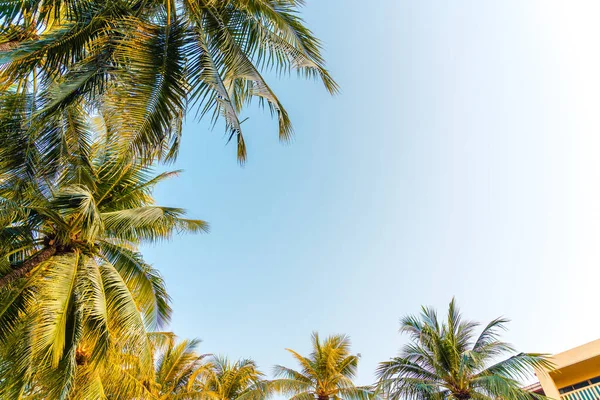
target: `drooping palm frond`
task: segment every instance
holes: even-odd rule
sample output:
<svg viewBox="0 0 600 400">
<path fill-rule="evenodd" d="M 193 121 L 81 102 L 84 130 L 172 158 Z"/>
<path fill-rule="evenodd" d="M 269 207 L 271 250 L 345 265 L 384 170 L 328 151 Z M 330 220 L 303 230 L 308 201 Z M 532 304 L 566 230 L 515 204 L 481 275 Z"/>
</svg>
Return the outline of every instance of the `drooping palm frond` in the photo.
<svg viewBox="0 0 600 400">
<path fill-rule="evenodd" d="M 301 77 L 320 79 L 329 92 L 335 93 L 339 88 L 325 67 L 320 42 L 306 26 L 299 14 L 300 2 L 293 0 L 176 0 L 78 1 L 40 0 L 20 1 L 6 0 L 0 4 L 0 90 L 32 95 L 37 105 L 33 118 L 39 126 L 61 115 L 72 106 L 83 106 L 91 112 L 103 114 L 118 127 L 118 133 L 127 139 L 127 150 L 148 160 L 159 159 L 170 161 L 176 157 L 181 135 L 181 122 L 189 106 L 195 107 L 199 116 L 208 114 L 224 120 L 229 139 L 236 137 L 239 162 L 246 160 L 246 147 L 240 124 L 240 113 L 253 97 L 265 103 L 277 117 L 280 139 L 289 140 L 292 130 L 290 119 L 283 105 L 263 77 L 263 72 L 273 70 L 280 76 L 296 70 Z"/>
<path fill-rule="evenodd" d="M 401 332 L 408 333 L 411 341 L 404 346 L 399 356 L 380 364 L 377 370 L 380 389 L 384 391 L 386 397 L 392 399 L 444 400 L 448 399 L 469 400 L 467 399 L 494 400 L 500 398 L 511 400 L 523 400 L 534 397 L 540 397 L 522 389 L 521 381 L 531 376 L 534 370 L 544 370 L 551 366 L 546 355 L 534 353 L 515 353 L 513 347 L 499 340 L 499 330 L 503 330 L 508 320 L 501 318 L 491 321 L 478 336 L 474 335 L 478 324 L 463 319 L 453 298 L 450 304 L 446 322 L 440 321 L 434 309 L 424 307 L 420 316 L 408 316 L 401 319 Z M 511 356 L 497 363 L 497 358 Z"/>
</svg>

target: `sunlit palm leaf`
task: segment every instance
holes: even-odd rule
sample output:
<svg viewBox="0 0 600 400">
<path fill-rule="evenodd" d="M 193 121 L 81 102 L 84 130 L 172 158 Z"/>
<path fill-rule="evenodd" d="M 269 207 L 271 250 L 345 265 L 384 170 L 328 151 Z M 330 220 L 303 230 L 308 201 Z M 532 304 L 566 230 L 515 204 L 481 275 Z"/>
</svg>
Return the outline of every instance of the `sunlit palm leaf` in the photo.
<svg viewBox="0 0 600 400">
<path fill-rule="evenodd" d="M 359 357 L 350 353 L 350 342 L 349 337 L 342 335 L 333 335 L 322 341 L 316 331 L 312 337 L 312 344 L 313 350 L 309 356 L 305 357 L 290 349 L 287 349 L 300 365 L 302 370 L 298 371 L 278 365 L 274 369 L 274 373 L 277 378 L 272 383 L 273 387 L 280 392 L 291 395 L 292 399 L 302 400 L 312 398 L 326 399 L 363 400 L 372 399 L 375 393 L 373 388 L 367 387 L 356 387 L 352 381 L 356 374 Z"/>
</svg>

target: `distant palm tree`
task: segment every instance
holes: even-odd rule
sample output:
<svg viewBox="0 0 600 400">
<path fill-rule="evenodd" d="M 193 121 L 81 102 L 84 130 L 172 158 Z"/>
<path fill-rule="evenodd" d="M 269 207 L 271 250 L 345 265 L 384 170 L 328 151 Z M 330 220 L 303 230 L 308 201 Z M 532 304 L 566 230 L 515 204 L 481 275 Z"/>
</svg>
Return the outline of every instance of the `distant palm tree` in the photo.
<svg viewBox="0 0 600 400">
<path fill-rule="evenodd" d="M 171 309 L 163 280 L 157 270 L 146 263 L 138 249 L 139 244 L 166 240 L 178 232 L 201 232 L 208 228 L 204 221 L 185 218 L 185 210 L 155 205 L 152 193 L 155 184 L 174 176 L 176 172 L 154 173 L 151 167 L 121 157 L 115 137 L 94 129 L 94 124 L 78 115 L 73 115 L 68 124 L 59 126 L 57 130 L 77 130 L 79 141 L 66 143 L 65 163 L 51 174 L 37 174 L 43 167 L 34 148 L 25 147 L 18 139 L 4 141 L 0 153 L 0 344 L 0 398 L 10 398 L 28 388 L 32 382 L 45 382 L 45 398 L 67 398 L 82 365 L 98 366 L 104 364 L 115 342 L 140 349 L 140 357 L 148 361 L 152 357 L 146 343 L 146 329 L 159 327 L 169 319 Z"/>
<path fill-rule="evenodd" d="M 274 380 L 273 384 L 276 389 L 291 396 L 292 400 L 364 400 L 369 399 L 374 395 L 371 387 L 358 387 L 354 385 L 353 380 L 356 375 L 359 356 L 350 354 L 350 341 L 348 336 L 342 335 L 333 335 L 321 341 L 317 333 L 313 333 L 312 338 L 313 352 L 307 357 L 302 356 L 293 350 L 287 349 L 301 366 L 299 371 L 279 365 L 275 366 L 274 372 L 278 379 Z"/>
<path fill-rule="evenodd" d="M 264 379 L 264 375 L 258 369 L 254 361 L 246 359 L 233 362 L 222 356 L 201 355 L 196 352 L 198 341 L 192 340 L 176 341 L 174 335 L 170 333 L 157 332 L 148 334 L 153 353 L 153 362 L 148 364 L 139 356 L 135 348 L 124 349 L 112 355 L 110 366 L 99 375 L 99 379 L 102 384 L 104 394 L 110 399 L 182 400 L 189 399 L 212 400 L 265 400 L 272 392 L 270 383 Z M 76 389 L 79 393 L 84 393 L 89 385 L 79 385 Z M 146 368 L 149 364 L 154 368 Z"/>
<path fill-rule="evenodd" d="M 233 362 L 222 356 L 212 356 L 207 362 L 203 369 L 199 369 L 195 375 L 195 380 L 190 382 L 188 387 L 195 390 L 198 394 L 198 398 L 209 400 L 264 400 L 272 394 L 272 388 L 270 382 L 266 381 L 263 373 L 259 371 L 254 361 L 249 359 L 244 359 Z"/>
<path fill-rule="evenodd" d="M 508 320 L 500 318 L 491 321 L 477 337 L 475 333 L 478 323 L 463 320 L 453 298 L 450 304 L 446 321 L 438 319 L 435 310 L 423 306 L 421 316 L 406 316 L 401 321 L 401 332 L 409 334 L 411 340 L 402 350 L 399 356 L 379 365 L 377 372 L 385 397 L 394 400 L 404 399 L 429 400 L 530 400 L 534 397 L 542 397 L 523 390 L 520 380 L 529 377 L 533 369 L 542 369 L 549 366 L 549 362 L 544 355 L 535 353 L 516 353 L 511 345 L 499 340 L 499 331 L 504 329 Z M 497 360 L 505 355 L 511 356 L 501 361 Z"/>
<path fill-rule="evenodd" d="M 180 143 L 181 123 L 190 106 L 197 105 L 196 115 L 211 115 L 213 119 L 223 118 L 228 131 L 228 139 L 236 138 L 240 163 L 246 159 L 246 147 L 242 133 L 240 111 L 253 99 L 266 104 L 278 118 L 280 140 L 288 140 L 292 132 L 290 120 L 281 102 L 263 77 L 263 71 L 272 71 L 279 75 L 295 71 L 302 76 L 321 80 L 329 92 L 334 93 L 339 88 L 325 68 L 320 43 L 299 16 L 300 0 L 31 0 L 6 0 L 0 7 L 0 90 L 33 94 L 38 112 L 34 117 L 38 123 L 73 106 L 82 106 L 101 114 L 119 124 L 118 134 L 128 138 L 129 147 L 136 154 L 146 158 L 163 157 L 172 160 Z"/>
<path fill-rule="evenodd" d="M 193 382 L 199 374 L 207 370 L 207 364 L 204 360 L 206 356 L 196 352 L 199 341 L 195 340 L 187 340 L 177 341 L 175 336 L 171 333 L 165 332 L 154 332 L 148 334 L 148 339 L 152 349 L 153 358 L 151 363 L 147 363 L 139 355 L 135 348 L 125 349 L 111 355 L 110 363 L 98 376 L 98 386 L 103 389 L 95 394 L 102 394 L 108 399 L 180 400 L 191 399 L 200 399 L 201 395 L 194 387 Z M 89 387 L 94 385 L 87 382 L 78 382 L 75 388 L 74 399 L 83 398 L 90 394 Z"/>
</svg>

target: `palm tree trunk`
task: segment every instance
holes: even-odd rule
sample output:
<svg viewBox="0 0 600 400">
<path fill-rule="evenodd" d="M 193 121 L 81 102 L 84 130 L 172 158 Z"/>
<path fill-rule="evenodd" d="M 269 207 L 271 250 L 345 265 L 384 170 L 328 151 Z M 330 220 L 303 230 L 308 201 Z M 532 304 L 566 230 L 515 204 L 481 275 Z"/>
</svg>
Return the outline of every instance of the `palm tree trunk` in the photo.
<svg viewBox="0 0 600 400">
<path fill-rule="evenodd" d="M 329 400 L 329 396 L 325 395 L 319 395 L 317 396 L 318 400 Z"/>
<path fill-rule="evenodd" d="M 23 277 L 41 263 L 48 260 L 50 258 L 55 255 L 57 251 L 57 247 L 53 246 L 44 247 L 44 248 L 25 261 L 19 266 L 0 278 L 0 288 L 4 287 L 15 280 Z"/>
<path fill-rule="evenodd" d="M 471 398 L 471 397 L 470 393 L 466 392 L 460 392 L 458 393 L 454 393 L 454 397 L 458 400 L 470 400 Z"/>
</svg>

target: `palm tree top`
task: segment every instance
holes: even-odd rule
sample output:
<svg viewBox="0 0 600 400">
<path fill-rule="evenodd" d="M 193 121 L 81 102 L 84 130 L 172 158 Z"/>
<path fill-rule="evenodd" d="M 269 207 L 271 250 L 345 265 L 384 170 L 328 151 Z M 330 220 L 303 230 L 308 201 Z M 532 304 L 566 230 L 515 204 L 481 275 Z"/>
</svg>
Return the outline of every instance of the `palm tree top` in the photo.
<svg viewBox="0 0 600 400">
<path fill-rule="evenodd" d="M 82 385 L 78 386 L 72 398 L 142 399 L 157 400 L 193 399 L 198 398 L 197 392 L 190 388 L 195 378 L 205 367 L 205 359 L 207 355 L 197 353 L 199 340 L 178 340 L 172 332 L 148 332 L 147 337 L 152 353 L 152 362 L 148 364 L 144 358 L 139 357 L 139 349 L 122 347 L 111 353 L 107 368 L 98 372 L 98 381 L 102 390 L 97 397 L 85 397 L 86 387 Z"/>
<path fill-rule="evenodd" d="M 317 398 L 321 400 L 330 399 L 353 399 L 361 400 L 370 398 L 372 394 L 371 388 L 354 386 L 353 380 L 356 376 L 360 354 L 353 355 L 350 351 L 350 338 L 346 335 L 332 335 L 323 340 L 315 331 L 312 335 L 312 352 L 306 357 L 291 349 L 287 349 L 299 365 L 300 369 L 296 370 L 279 365 L 274 366 L 274 373 L 277 378 L 274 383 L 279 391 L 291 394 L 293 399 L 300 400 Z"/>
<path fill-rule="evenodd" d="M 20 390 L 28 385 L 27 380 L 44 383 L 42 391 L 50 398 L 66 398 L 78 378 L 77 371 L 93 365 L 102 367 L 107 361 L 116 342 L 129 346 L 138 346 L 140 357 L 150 364 L 150 352 L 146 342 L 146 330 L 164 326 L 171 316 L 170 300 L 161 274 L 145 261 L 138 248 L 140 243 L 165 240 L 180 232 L 204 232 L 208 227 L 204 221 L 186 218 L 184 209 L 156 205 L 152 196 L 153 186 L 175 174 L 167 172 L 155 174 L 151 166 L 119 156 L 119 144 L 106 135 L 91 131 L 85 120 L 70 119 L 65 130 L 79 129 L 91 134 L 80 135 L 78 144 L 66 142 L 67 152 L 63 163 L 50 173 L 39 174 L 38 170 L 45 167 L 34 148 L 19 145 L 22 131 L 16 128 L 14 138 L 0 149 L 0 304 L 0 340 L 5 345 L 0 350 L 0 359 L 6 360 L 6 350 L 13 355 L 5 365 L 0 365 L 0 381 L 12 383 L 0 386 L 0 397 L 13 398 L 5 391 Z M 4 159 L 4 154 L 14 154 L 15 158 Z"/>
<path fill-rule="evenodd" d="M 253 359 L 241 359 L 233 361 L 222 355 L 213 355 L 208 360 L 204 366 L 203 370 L 197 374 L 194 386 L 198 393 L 200 398 L 218 400 L 262 400 L 271 396 L 273 388 L 270 382 L 265 379 L 265 375 L 259 370 L 257 365 Z"/>
<path fill-rule="evenodd" d="M 491 321 L 477 334 L 478 323 L 463 319 L 454 299 L 449 304 L 447 317 L 440 320 L 435 309 L 423 306 L 420 316 L 411 315 L 401 318 L 400 332 L 408 334 L 410 341 L 401 350 L 399 356 L 380 364 L 377 370 L 380 386 L 386 395 L 392 399 L 406 398 L 421 399 L 452 399 L 456 400 L 477 399 L 483 400 L 501 398 L 512 400 L 531 399 L 531 394 L 521 389 L 521 381 L 530 377 L 533 371 L 549 367 L 550 363 L 545 355 L 537 353 L 517 353 L 512 345 L 500 340 L 500 333 L 505 330 L 509 320 L 501 317 Z"/>
</svg>

